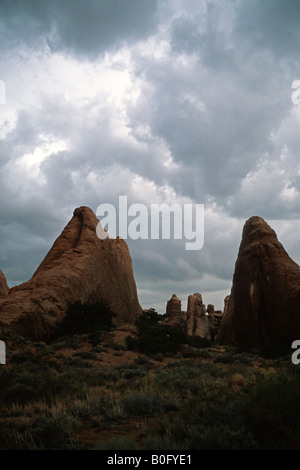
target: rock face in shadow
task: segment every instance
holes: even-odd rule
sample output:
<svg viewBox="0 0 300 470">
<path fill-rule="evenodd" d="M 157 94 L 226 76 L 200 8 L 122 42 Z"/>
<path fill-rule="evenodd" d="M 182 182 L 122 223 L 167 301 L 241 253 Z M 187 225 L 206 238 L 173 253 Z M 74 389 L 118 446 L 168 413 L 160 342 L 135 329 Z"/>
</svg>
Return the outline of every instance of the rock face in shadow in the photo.
<svg viewBox="0 0 300 470">
<path fill-rule="evenodd" d="M 213 336 L 216 337 L 218 333 L 222 319 L 223 315 L 223 311 L 219 310 L 215 311 L 214 305 L 212 304 L 208 304 L 207 306 L 207 310 L 208 318 L 213 329 Z M 226 304 L 226 298 L 225 300 L 225 306 Z"/>
<path fill-rule="evenodd" d="M 0 298 L 5 297 L 7 296 L 9 291 L 9 287 L 8 287 L 6 278 L 3 272 L 0 269 Z"/>
<path fill-rule="evenodd" d="M 87 207 L 80 207 L 75 210 L 72 218 L 55 242 L 50 250 L 30 280 L 18 286 L 11 288 L 5 298 L 0 298 L 0 330 L 6 328 L 35 340 L 45 340 L 50 338 L 62 320 L 68 307 L 77 301 L 84 303 L 92 303 L 101 302 L 107 304 L 116 315 L 115 322 L 117 326 L 127 323 L 134 323 L 142 311 L 138 300 L 137 291 L 132 268 L 132 262 L 126 242 L 122 239 L 108 239 L 100 240 L 96 233 L 96 228 L 99 222 L 92 210 Z"/>
<path fill-rule="evenodd" d="M 217 343 L 226 344 L 231 343 L 238 346 L 247 347 L 261 348 L 274 344 L 278 341 L 284 341 L 291 344 L 293 340 L 300 339 L 300 267 L 289 256 L 277 238 L 275 231 L 260 217 L 252 217 L 244 224 L 242 238 L 236 262 L 231 293 L 226 306 L 217 339 Z"/>
</svg>

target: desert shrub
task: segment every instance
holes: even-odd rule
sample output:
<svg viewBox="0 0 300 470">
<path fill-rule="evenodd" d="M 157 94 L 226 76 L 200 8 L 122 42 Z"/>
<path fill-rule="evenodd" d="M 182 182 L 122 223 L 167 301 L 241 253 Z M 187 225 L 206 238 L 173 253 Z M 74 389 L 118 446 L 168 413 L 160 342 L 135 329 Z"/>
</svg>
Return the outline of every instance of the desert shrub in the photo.
<svg viewBox="0 0 300 470">
<path fill-rule="evenodd" d="M 198 356 L 198 350 L 190 346 L 189 346 L 185 348 L 184 349 L 182 352 L 182 357 L 185 358 L 197 358 Z"/>
<path fill-rule="evenodd" d="M 131 394 L 123 398 L 123 405 L 124 411 L 127 416 L 141 416 L 145 415 L 154 414 L 160 412 L 162 408 L 162 397 L 159 396 L 152 393 L 142 393 L 138 394 Z"/>
<path fill-rule="evenodd" d="M 127 336 L 125 340 L 126 342 L 126 346 L 128 350 L 133 351 L 138 350 L 138 339 L 133 337 L 129 335 L 130 336 Z"/>
<path fill-rule="evenodd" d="M 82 304 L 81 302 L 77 302 L 70 306 L 62 323 L 59 329 L 59 335 L 67 335 L 88 333 L 92 336 L 100 331 L 109 331 L 114 328 L 113 319 L 115 315 L 107 305 L 101 303 L 89 304 Z"/>
<path fill-rule="evenodd" d="M 85 335 L 75 334 L 73 334 L 68 336 L 64 336 L 54 339 L 54 340 L 51 345 L 54 351 L 58 351 L 64 349 L 72 349 L 76 350 L 82 348 L 83 345 L 85 341 Z"/>
<path fill-rule="evenodd" d="M 134 364 L 137 365 L 151 366 L 149 365 L 151 364 L 149 358 L 142 355 L 140 355 L 134 360 Z"/>
<path fill-rule="evenodd" d="M 125 437 L 120 437 L 118 438 L 112 438 L 106 443 L 98 443 L 95 448 L 95 450 L 140 450 L 140 448 L 136 442 L 133 438 Z"/>
<path fill-rule="evenodd" d="M 89 360 L 89 359 L 93 360 L 97 359 L 97 355 L 94 353 L 90 351 L 80 351 L 73 353 L 72 357 L 73 356 L 76 357 L 80 357 L 80 358 Z"/>
<path fill-rule="evenodd" d="M 189 431 L 184 433 L 182 429 L 171 434 L 175 440 L 186 438 L 190 449 L 236 449 L 245 450 L 249 449 L 270 450 L 292 450 L 300 448 L 300 428 L 299 424 L 300 406 L 298 392 L 300 388 L 300 373 L 297 368 L 288 368 L 273 373 L 249 385 L 248 381 L 240 374 L 234 374 L 229 380 L 247 390 L 243 395 L 230 392 L 232 386 L 227 390 L 218 389 L 217 383 L 208 383 L 206 389 L 199 390 L 198 396 L 205 398 L 205 407 L 191 398 L 181 409 L 181 415 L 188 425 Z M 192 419 L 187 415 L 193 411 Z"/>
<path fill-rule="evenodd" d="M 112 372 L 114 374 L 115 378 L 124 378 L 130 380 L 137 378 L 144 377 L 147 373 L 145 369 L 137 364 L 127 365 L 129 364 L 123 364 L 125 365 L 118 366 L 113 369 Z"/>
<path fill-rule="evenodd" d="M 144 331 L 146 329 L 150 326 L 156 325 L 161 319 L 161 315 L 156 312 L 155 309 L 151 308 L 147 311 L 144 311 L 140 317 L 136 320 L 136 325 L 140 331 Z"/>
<path fill-rule="evenodd" d="M 65 417 L 61 416 L 57 417 L 44 417 L 44 416 L 36 419 L 29 427 L 28 431 L 34 441 L 40 449 L 59 450 L 67 450 L 71 447 L 68 439 L 69 431 L 73 424 L 72 419 Z"/>
<path fill-rule="evenodd" d="M 232 364 L 235 360 L 235 358 L 233 354 L 227 353 L 228 354 L 218 355 L 214 360 L 214 362 L 217 363 L 228 364 Z"/>
<path fill-rule="evenodd" d="M 10 369 L 0 369 L 0 398 L 3 403 L 17 403 L 22 404 L 32 402 L 37 399 L 40 398 L 50 399 L 54 395 L 62 393 L 67 388 L 72 392 L 72 385 L 65 382 L 62 377 L 55 373 L 53 370 L 46 367 L 43 368 L 36 364 L 32 364 L 25 367 L 17 365 Z"/>
<path fill-rule="evenodd" d="M 212 357 L 211 353 L 207 350 L 205 349 L 200 349 L 197 354 L 197 357 L 205 359 L 208 359 Z"/>
<path fill-rule="evenodd" d="M 153 355 L 153 359 L 156 361 L 161 362 L 163 361 L 163 355 L 160 351 L 159 353 L 157 353 Z"/>
<path fill-rule="evenodd" d="M 273 338 L 268 345 L 264 346 L 261 351 L 262 357 L 270 359 L 274 359 L 286 356 L 286 355 L 290 355 L 291 349 L 291 343 L 290 339 L 289 339 L 284 336 L 280 336 L 280 337 Z"/>
<path fill-rule="evenodd" d="M 257 450 L 258 446 L 250 432 L 246 428 L 242 427 L 237 429 L 233 428 L 228 424 L 222 425 L 217 424 L 209 426 L 205 425 L 196 425 L 188 427 L 185 437 L 186 442 L 189 450 L 215 450 L 213 449 L 222 450 Z"/>
<path fill-rule="evenodd" d="M 137 341 L 137 346 L 140 353 L 147 354 L 152 354 L 172 352 L 176 352 L 186 341 L 186 336 L 184 332 L 179 328 L 166 325 L 154 325 L 149 327 L 142 331 Z"/>
<path fill-rule="evenodd" d="M 188 336 L 187 339 L 187 343 L 194 348 L 204 348 L 212 346 L 214 343 L 213 341 L 206 338 L 203 338 L 199 336 Z"/>
<path fill-rule="evenodd" d="M 187 336 L 181 328 L 165 325 L 160 323 L 161 317 L 154 309 L 149 309 L 149 311 L 143 313 L 136 322 L 139 333 L 138 339 L 130 336 L 126 337 L 126 345 L 128 350 L 135 350 L 143 354 L 152 355 L 159 353 L 163 354 L 169 352 L 177 352 L 181 345 L 187 342 Z"/>
<path fill-rule="evenodd" d="M 126 347 L 121 343 L 119 343 L 113 340 L 106 343 L 105 342 L 105 347 L 114 349 L 116 351 L 122 351 L 126 350 Z"/>
<path fill-rule="evenodd" d="M 119 395 L 115 394 L 110 394 L 108 395 L 104 395 L 101 402 L 99 402 L 99 409 L 104 419 L 110 421 L 108 422 L 115 421 L 119 421 L 125 418 L 126 414 L 124 410 L 123 401 Z"/>
<path fill-rule="evenodd" d="M 143 440 L 143 449 L 146 450 L 183 450 L 187 449 L 183 442 L 179 442 L 166 435 L 161 436 L 159 435 L 147 435 Z"/>
<path fill-rule="evenodd" d="M 253 359 L 245 354 L 237 354 L 234 358 L 234 362 L 249 366 L 252 364 L 253 360 Z"/>
<path fill-rule="evenodd" d="M 184 390 L 189 387 L 189 382 L 192 377 L 191 376 L 191 373 L 188 368 L 181 367 L 171 371 L 165 370 L 159 370 L 156 375 L 156 383 L 161 387 L 165 387 L 170 386 L 174 389 Z M 194 371 L 193 370 L 192 375 L 194 375 Z"/>
<path fill-rule="evenodd" d="M 146 416 L 164 413 L 165 412 L 178 410 L 178 397 L 174 392 L 165 391 L 162 393 L 156 393 L 151 390 L 148 390 L 140 392 L 135 392 L 131 390 L 130 394 L 128 393 L 122 397 L 121 401 L 124 412 L 127 417 L 132 416 Z"/>
<path fill-rule="evenodd" d="M 299 424 L 300 408 L 299 396 L 300 384 L 300 371 L 296 368 L 279 371 L 266 377 L 258 383 L 258 384 L 245 398 L 242 414 L 243 418 L 262 449 L 279 450 L 289 450 L 300 449 L 300 428 Z"/>
<path fill-rule="evenodd" d="M 103 345 L 96 345 L 98 346 L 94 346 L 92 349 L 93 352 L 98 353 L 108 353 L 108 349 L 107 348 L 102 346 Z"/>
<path fill-rule="evenodd" d="M 164 449 L 201 450 L 257 450 L 258 446 L 250 431 L 244 425 L 236 425 L 235 412 L 234 407 L 229 407 L 228 414 L 225 418 L 225 422 L 222 423 L 224 416 L 218 417 L 218 415 L 209 417 L 204 411 L 201 417 L 197 411 L 195 412 L 193 418 L 187 421 L 182 419 L 178 416 L 173 417 L 169 419 L 165 417 L 156 426 L 149 429 L 148 434 L 143 441 L 143 448 L 150 449 L 163 449 L 162 445 L 169 445 Z M 234 420 L 230 421 L 233 416 Z"/>
</svg>

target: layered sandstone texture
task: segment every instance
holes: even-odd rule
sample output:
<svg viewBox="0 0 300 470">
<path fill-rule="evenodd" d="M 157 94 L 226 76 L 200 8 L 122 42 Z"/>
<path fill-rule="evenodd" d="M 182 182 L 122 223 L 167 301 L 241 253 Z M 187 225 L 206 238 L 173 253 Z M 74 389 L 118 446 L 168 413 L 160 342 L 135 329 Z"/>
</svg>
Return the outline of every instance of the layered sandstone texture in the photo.
<svg viewBox="0 0 300 470">
<path fill-rule="evenodd" d="M 116 315 L 115 322 L 117 326 L 127 323 L 134 323 L 142 311 L 138 298 L 136 285 L 133 273 L 132 262 L 126 242 L 122 239 L 99 239 L 96 233 L 96 228 L 99 222 L 92 210 L 85 206 L 75 209 L 73 216 L 56 241 L 30 280 L 7 291 L 4 281 L 0 277 L 0 330 L 9 329 L 33 340 L 45 340 L 51 338 L 57 327 L 61 322 L 69 306 L 78 301 L 85 303 L 93 303 L 102 302 L 109 306 Z M 3 290 L 6 295 L 1 297 Z"/>
<path fill-rule="evenodd" d="M 261 217 L 251 217 L 244 225 L 241 242 L 235 266 L 231 294 L 228 298 L 217 340 L 218 343 L 225 344 L 231 343 L 239 346 L 246 347 L 262 348 L 278 341 L 291 342 L 300 338 L 300 267 L 289 256 L 277 238 L 275 231 Z"/>
</svg>

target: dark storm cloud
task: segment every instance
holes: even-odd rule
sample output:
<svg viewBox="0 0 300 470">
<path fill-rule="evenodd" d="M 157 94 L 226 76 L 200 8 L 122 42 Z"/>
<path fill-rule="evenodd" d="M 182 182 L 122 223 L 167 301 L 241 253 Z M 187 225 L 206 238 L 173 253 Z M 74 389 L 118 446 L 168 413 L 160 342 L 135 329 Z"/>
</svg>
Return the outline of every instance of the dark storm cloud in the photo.
<svg viewBox="0 0 300 470">
<path fill-rule="evenodd" d="M 179 51 L 197 52 L 201 49 L 207 65 L 219 70 L 225 66 L 235 67 L 237 58 L 232 55 L 232 51 L 243 52 L 247 55 L 252 54 L 254 50 L 259 51 L 267 50 L 280 59 L 286 60 L 292 56 L 299 56 L 299 42 L 300 36 L 299 25 L 300 3 L 296 0 L 250 0 L 223 0 L 222 2 L 216 1 L 199 2 L 199 7 L 196 13 L 190 15 L 188 7 L 184 14 L 176 16 L 172 24 L 172 47 Z"/>
<path fill-rule="evenodd" d="M 154 134 L 159 136 L 166 141 L 175 161 L 183 166 L 186 178 L 182 179 L 182 174 L 177 174 L 172 182 L 179 185 L 181 192 L 197 199 L 205 194 L 214 196 L 218 199 L 230 196 L 243 177 L 254 167 L 260 155 L 270 148 L 269 135 L 282 119 L 276 111 L 281 107 L 290 108 L 290 83 L 278 76 L 275 82 L 269 75 L 255 90 L 248 83 L 247 70 L 241 70 L 239 75 L 230 72 L 215 74 L 204 70 L 200 62 L 193 66 L 177 63 L 170 58 L 170 62 L 163 63 L 151 61 L 147 63 L 143 59 L 139 65 L 148 81 L 155 84 L 152 93 L 140 102 L 140 107 L 136 107 L 131 115 L 133 129 L 138 122 L 145 120 Z M 272 85 L 273 95 L 267 87 L 267 80 Z M 149 101 L 153 104 L 148 115 Z M 155 81 L 158 74 L 159 80 Z"/>
<path fill-rule="evenodd" d="M 7 75 L 8 105 L 14 110 L 16 118 L 0 142 L 1 200 L 1 247 L 0 266 L 12 283 L 28 279 L 72 215 L 74 207 L 88 204 L 94 211 L 101 202 L 117 203 L 118 195 L 127 194 L 130 202 L 168 202 L 187 197 L 197 203 L 206 203 L 204 248 L 196 253 L 186 252 L 180 243 L 169 241 L 128 241 L 138 285 L 148 299 L 158 294 L 165 302 L 173 293 L 173 284 L 183 298 L 194 291 L 229 290 L 243 224 L 247 217 L 258 215 L 279 220 L 300 218 L 299 108 L 291 103 L 291 82 L 300 78 L 298 17 L 300 5 L 298 1 L 257 0 L 187 1 L 124 0 L 74 1 L 1 0 L 0 5 L 1 48 L 3 52 L 3 80 Z M 126 69 L 128 81 L 137 94 L 122 96 L 120 105 L 98 77 L 95 92 L 72 95 L 71 81 L 85 84 L 82 70 L 102 71 L 104 67 Z M 62 143 L 62 148 L 46 150 L 47 156 L 34 166 L 34 151 L 43 148 L 44 140 Z M 296 251 L 298 245 L 289 232 L 288 242 Z M 63 72 L 56 74 L 54 64 L 62 65 Z M 26 99 L 18 101 L 20 86 Z M 15 80 L 24 74 L 23 81 Z"/>
<path fill-rule="evenodd" d="M 108 0 L 54 0 L 50 1 L 30 0 L 2 0 L 0 4 L 0 28 L 2 39 L 2 48 L 4 44 L 8 47 L 26 45 L 34 48 L 39 44 L 38 40 L 45 40 L 53 51 L 67 50 L 83 56 L 96 56 L 100 53 L 123 42 L 136 40 L 149 34 L 156 26 L 155 19 L 157 0 Z"/>
<path fill-rule="evenodd" d="M 295 55 L 299 57 L 300 52 L 299 48 L 300 32 L 299 26 L 300 4 L 298 0 L 266 0 L 262 1 L 258 0 L 254 0 L 250 2 L 239 2 L 237 11 L 238 13 L 238 21 L 236 22 L 235 29 L 245 48 L 265 48 L 271 51 L 280 59 L 286 60 Z"/>
<path fill-rule="evenodd" d="M 297 14 L 299 7 L 293 2 L 287 2 L 286 12 L 284 2 L 245 2 L 225 1 L 221 3 L 207 2 L 207 8 L 199 8 L 198 14 L 189 14 L 188 9 L 169 23 L 170 44 L 172 53 L 164 60 L 149 56 L 136 58 L 137 70 L 147 81 L 146 93 L 131 114 L 133 128 L 140 119 L 149 125 L 154 135 L 158 135 L 166 141 L 176 163 L 181 164 L 182 170 L 171 176 L 169 180 L 176 189 L 200 202 L 210 197 L 228 209 L 232 216 L 248 215 L 251 207 L 257 211 L 259 207 L 248 200 L 251 194 L 240 198 L 240 191 L 249 174 L 256 173 L 261 160 L 266 158 L 270 161 L 278 159 L 285 142 L 281 142 L 282 148 L 272 142 L 271 135 L 279 133 L 283 121 L 287 119 L 292 108 L 291 99 L 291 83 L 300 73 L 298 61 L 285 64 L 299 52 L 296 47 L 299 29 L 295 20 L 290 23 L 292 16 Z M 273 24 L 273 12 L 275 16 L 274 22 L 281 31 L 286 31 L 286 56 L 278 50 L 271 36 L 276 33 Z M 271 198 L 268 205 L 264 205 L 265 215 L 273 216 L 276 209 L 276 198 Z M 296 152 L 297 145 L 291 145 L 295 137 L 289 136 L 289 147 L 291 152 Z M 265 200 L 270 196 L 269 188 L 259 186 L 260 193 L 266 189 Z M 228 198 L 235 203 L 227 204 Z M 281 208 L 286 204 L 282 201 Z"/>
</svg>

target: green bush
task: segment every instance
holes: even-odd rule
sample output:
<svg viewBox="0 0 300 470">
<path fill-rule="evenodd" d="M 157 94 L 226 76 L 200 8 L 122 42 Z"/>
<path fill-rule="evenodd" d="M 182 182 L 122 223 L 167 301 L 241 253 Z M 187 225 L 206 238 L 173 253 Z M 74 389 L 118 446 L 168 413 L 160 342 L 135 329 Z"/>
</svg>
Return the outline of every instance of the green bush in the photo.
<svg viewBox="0 0 300 470">
<path fill-rule="evenodd" d="M 28 431 L 33 440 L 37 445 L 39 449 L 58 450 L 69 450 L 71 446 L 68 438 L 70 434 L 66 431 L 74 426 L 74 419 L 62 416 L 58 417 L 49 417 L 43 416 L 36 419 L 29 427 Z"/>
<path fill-rule="evenodd" d="M 152 354 L 172 352 L 176 352 L 180 347 L 180 346 L 186 342 L 186 336 L 184 332 L 179 328 L 166 325 L 153 325 L 144 330 L 140 335 L 137 341 L 137 345 L 138 351 L 144 354 Z"/>
<path fill-rule="evenodd" d="M 84 334 L 88 333 L 93 336 L 100 331 L 109 331 L 114 328 L 113 319 L 115 315 L 108 306 L 102 303 L 83 304 L 79 301 L 70 306 L 62 323 L 59 329 L 59 335 L 63 335 Z"/>
<path fill-rule="evenodd" d="M 125 437 L 121 437 L 117 438 L 111 438 L 106 444 L 102 443 L 98 443 L 95 448 L 95 450 L 140 450 L 140 447 L 139 447 L 134 439 Z"/>
<path fill-rule="evenodd" d="M 218 425 L 220 424 L 208 426 L 198 425 L 191 426 L 187 430 L 185 439 L 188 445 L 188 450 L 215 450 L 213 449 L 222 450 L 258 450 L 258 446 L 251 433 L 244 427 L 237 429 L 232 428 L 229 424 L 225 425 Z"/>
<path fill-rule="evenodd" d="M 214 363 L 228 364 L 232 364 L 235 360 L 235 356 L 229 353 L 227 354 L 218 355 L 214 360 Z"/>
<path fill-rule="evenodd" d="M 281 337 L 276 337 L 271 340 L 269 344 L 263 347 L 261 353 L 263 357 L 270 359 L 274 359 L 288 355 L 290 355 L 291 347 L 291 340 L 287 338 L 284 336 L 279 336 Z"/>
<path fill-rule="evenodd" d="M 62 393 L 68 385 L 52 370 L 33 364 L 25 367 L 17 364 L 13 369 L 0 370 L 0 400 L 5 403 L 16 403 L 23 404 L 34 401 L 41 398 L 49 399 L 54 395 Z M 73 385 L 69 384 L 70 391 Z"/>
<path fill-rule="evenodd" d="M 126 396 L 123 400 L 123 406 L 124 411 L 127 416 L 140 416 L 158 413 L 162 410 L 162 400 L 160 396 L 149 393 L 142 393 L 140 394 L 133 394 Z"/>
<path fill-rule="evenodd" d="M 169 352 L 177 352 L 181 345 L 187 343 L 187 337 L 184 331 L 180 328 L 162 324 L 160 323 L 161 317 L 154 309 L 149 309 L 148 311 L 144 312 L 136 322 L 136 325 L 139 331 L 139 335 L 137 339 L 130 336 L 126 338 L 127 349 L 137 351 L 143 354 L 151 355 L 155 355 L 159 353 L 163 354 Z"/>
<path fill-rule="evenodd" d="M 191 346 L 195 348 L 204 348 L 212 346 L 214 343 L 213 341 L 206 338 L 203 338 L 199 336 L 188 336 L 187 338 L 187 342 L 189 346 Z"/>
<path fill-rule="evenodd" d="M 169 450 L 185 450 L 186 448 L 184 445 L 184 443 L 176 441 L 172 439 L 168 436 L 153 435 L 149 435 L 143 439 L 143 449 L 146 450 L 164 450 L 168 449 Z"/>
<path fill-rule="evenodd" d="M 149 310 L 143 312 L 143 313 L 136 321 L 136 325 L 140 331 L 143 331 L 149 327 L 157 324 L 162 318 L 162 316 L 157 313 L 154 308 L 150 308 Z"/>
<path fill-rule="evenodd" d="M 242 416 L 248 427 L 256 439 L 262 449 L 273 450 L 300 450 L 300 427 L 299 423 L 300 409 L 299 393 L 300 387 L 300 372 L 298 368 L 283 370 L 273 374 L 261 381 L 257 386 L 245 399 Z"/>
<path fill-rule="evenodd" d="M 128 350 L 133 351 L 138 350 L 138 342 L 137 338 L 133 338 L 132 336 L 127 336 L 125 340 L 126 342 L 126 346 Z"/>
<path fill-rule="evenodd" d="M 94 353 L 90 351 L 79 351 L 72 354 L 73 357 L 78 357 L 82 359 L 93 360 L 97 359 L 97 355 Z"/>
</svg>

